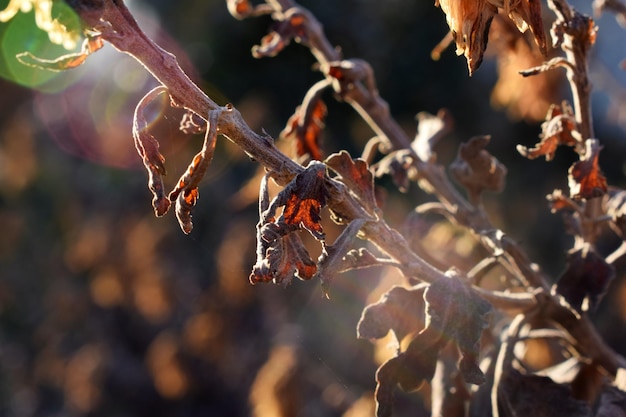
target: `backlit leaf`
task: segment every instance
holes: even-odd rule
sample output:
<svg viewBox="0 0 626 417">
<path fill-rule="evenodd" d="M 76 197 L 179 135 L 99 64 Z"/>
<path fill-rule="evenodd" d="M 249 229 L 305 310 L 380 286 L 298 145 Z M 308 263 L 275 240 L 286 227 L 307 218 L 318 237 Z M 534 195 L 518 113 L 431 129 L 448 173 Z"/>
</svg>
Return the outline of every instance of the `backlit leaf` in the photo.
<svg viewBox="0 0 626 417">
<path fill-rule="evenodd" d="M 352 159 L 345 150 L 329 156 L 325 162 L 327 166 L 339 175 L 338 179 L 345 184 L 348 188 L 363 205 L 366 210 L 374 217 L 376 214 L 377 206 L 374 188 L 374 178 L 366 162 L 361 159 Z"/>
<path fill-rule="evenodd" d="M 553 104 L 550 108 L 546 120 L 542 125 L 542 132 L 540 136 L 541 142 L 531 149 L 518 145 L 517 150 L 524 156 L 530 159 L 534 159 L 541 156 L 545 156 L 545 160 L 549 161 L 553 159 L 558 146 L 562 145 L 573 146 L 579 146 L 580 142 L 577 138 L 579 137 L 577 130 L 575 118 L 572 108 L 567 102 L 563 102 L 561 106 Z"/>
<path fill-rule="evenodd" d="M 489 142 L 490 136 L 478 136 L 471 139 L 469 142 L 461 144 L 458 152 L 457 157 L 450 167 L 450 171 L 454 179 L 461 184 L 467 189 L 472 202 L 477 203 L 483 190 L 500 191 L 504 188 L 505 179 L 507 171 L 506 167 L 484 149 Z"/>
<path fill-rule="evenodd" d="M 599 153 L 602 148 L 596 139 L 588 139 L 586 142 L 586 150 L 584 156 L 570 167 L 569 172 L 568 180 L 570 191 L 570 196 L 575 199 L 588 199 L 603 196 L 607 191 L 607 182 L 599 166 L 598 159 Z"/>
</svg>

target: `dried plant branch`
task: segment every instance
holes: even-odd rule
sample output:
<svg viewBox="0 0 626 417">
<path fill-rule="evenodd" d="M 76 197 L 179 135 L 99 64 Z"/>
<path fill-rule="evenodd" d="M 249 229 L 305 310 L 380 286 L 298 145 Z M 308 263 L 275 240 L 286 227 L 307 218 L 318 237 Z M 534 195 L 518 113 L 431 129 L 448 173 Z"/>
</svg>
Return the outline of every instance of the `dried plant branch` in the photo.
<svg viewBox="0 0 626 417">
<path fill-rule="evenodd" d="M 571 199 L 553 194 L 553 208 L 573 210 L 579 230 L 569 269 L 554 288 L 518 244 L 491 223 L 482 205 L 482 191 L 502 189 L 506 168 L 485 149 L 490 137 L 478 135 L 462 146 L 451 170 L 454 178 L 468 190 L 468 200 L 455 188 L 432 152 L 433 143 L 450 127 L 443 115 L 423 118 L 416 139 L 411 141 L 390 114 L 388 104 L 380 97 L 371 65 L 360 59 L 346 59 L 331 45 L 313 14 L 290 0 L 269 0 L 253 8 L 247 0 L 228 0 L 228 8 L 236 18 L 270 14 L 278 25 L 253 51 L 254 56 L 274 56 L 292 40 L 307 46 L 317 60 L 324 79 L 313 86 L 306 95 L 296 128 L 304 129 L 314 117 L 316 103 L 324 89 L 329 87 L 360 114 L 376 134 L 364 152 L 365 160 L 353 160 L 345 151 L 331 156 L 325 161 L 311 160 L 305 168 L 278 150 L 269 136 L 253 132 L 233 105 L 219 106 L 186 76 L 173 55 L 159 47 L 143 33 L 122 0 L 72 3 L 95 36 L 136 59 L 162 84 L 143 97 L 136 109 L 133 130 L 135 144 L 149 175 L 149 183 L 156 215 L 163 215 L 175 200 L 177 216 L 184 233 L 191 232 L 191 211 L 198 194 L 198 185 L 211 160 L 218 134 L 225 136 L 266 169 L 261 185 L 257 231 L 257 260 L 249 281 L 288 284 L 294 275 L 302 279 L 320 278 L 326 296 L 331 279 L 339 272 L 363 267 L 390 266 L 399 269 L 412 287 L 390 292 L 375 308 L 391 315 L 396 303 L 416 309 L 410 327 L 392 320 L 371 334 L 413 335 L 406 349 L 382 365 L 376 373 L 378 416 L 390 416 L 393 391 L 397 385 L 411 391 L 434 377 L 436 362 L 452 339 L 463 383 L 480 385 L 488 380 L 478 365 L 481 337 L 493 307 L 503 312 L 516 314 L 497 355 L 492 388 L 492 414 L 498 417 L 500 401 L 509 401 L 502 388 L 513 380 L 526 377 L 513 368 L 515 343 L 526 338 L 562 337 L 587 361 L 613 378 L 621 374 L 626 360 L 607 346 L 585 313 L 602 295 L 614 274 L 612 264 L 624 254 L 623 245 L 605 260 L 593 250 L 599 224 L 617 219 L 604 213 L 598 197 L 606 193 L 606 182 L 597 165 L 600 146 L 593 132 L 587 63 L 589 49 L 596 39 L 593 20 L 576 12 L 565 0 L 548 0 L 557 17 L 551 33 L 555 44 L 566 54 L 522 73 L 530 75 L 564 66 L 572 90 L 574 109 L 571 115 L 565 107 L 551 110 L 549 122 L 544 125 L 544 140 L 574 146 L 582 159 L 570 168 Z M 436 196 L 440 202 L 418 206 L 416 214 L 439 213 L 450 222 L 468 228 L 490 255 L 465 274 L 454 268 L 439 270 L 413 249 L 405 237 L 386 222 L 375 198 L 373 175 L 367 163 L 383 141 L 392 152 L 381 162 L 400 161 L 406 177 L 417 181 L 422 189 Z M 158 152 L 158 142 L 148 133 L 143 111 L 150 102 L 165 92 L 173 105 L 191 111 L 191 129 L 207 124 L 203 146 L 166 199 L 161 178 L 165 173 L 165 158 Z M 513 19 L 530 27 L 540 47 L 545 45 L 538 1 L 526 0 L 516 3 L 493 1 L 483 4 L 478 17 L 481 29 L 487 29 L 492 15 L 502 9 Z M 454 39 L 467 56 L 471 72 L 479 65 L 485 45 L 473 34 L 469 45 L 453 14 L 453 3 L 441 1 L 449 22 L 455 23 Z M 505 267 L 509 281 L 522 283 L 515 291 L 491 291 L 478 287 L 477 276 L 496 262 Z M 592 293 L 570 295 L 568 286 L 578 284 L 578 266 L 598 272 L 602 285 Z M 333 244 L 328 245 L 319 214 L 327 206 L 334 221 L 345 228 Z M 315 263 L 297 232 L 308 232 L 322 245 L 323 253 Z M 523 325 L 531 327 L 537 317 L 555 326 L 558 331 L 535 331 L 522 336 Z M 358 237 L 374 244 L 383 255 L 377 257 L 364 248 L 356 252 L 349 250 Z M 526 155 L 551 157 L 556 146 L 553 142 L 548 148 L 524 149 Z M 267 189 L 269 177 L 284 188 L 271 200 Z M 364 313 L 363 328 L 380 325 L 369 323 Z"/>
</svg>

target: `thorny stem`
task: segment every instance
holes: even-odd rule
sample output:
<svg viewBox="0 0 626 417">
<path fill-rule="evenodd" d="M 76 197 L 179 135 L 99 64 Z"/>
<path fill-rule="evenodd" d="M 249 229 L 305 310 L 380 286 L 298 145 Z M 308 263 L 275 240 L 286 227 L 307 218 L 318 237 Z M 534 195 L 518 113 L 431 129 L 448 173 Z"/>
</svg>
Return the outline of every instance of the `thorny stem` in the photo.
<svg viewBox="0 0 626 417">
<path fill-rule="evenodd" d="M 209 111 L 221 108 L 195 85 L 182 70 L 173 55 L 165 51 L 145 36 L 130 13 L 121 0 L 105 0 L 102 9 L 81 14 L 86 23 L 100 32 L 103 38 L 119 50 L 132 56 L 138 61 L 160 82 L 167 88 L 174 104 L 190 110 L 206 119 Z M 540 273 L 536 271 L 516 243 L 500 233 L 495 232 L 482 211 L 473 209 L 454 189 L 440 167 L 421 161 L 416 157 L 416 165 L 422 177 L 428 181 L 459 221 L 484 237 L 496 256 L 506 253 L 510 262 L 520 269 L 531 285 L 545 289 L 538 294 L 543 294 L 537 305 L 558 310 L 559 304 L 545 291 L 547 284 Z M 218 128 L 218 132 L 237 144 L 248 154 L 268 169 L 272 177 L 280 184 L 286 184 L 303 170 L 301 166 L 276 149 L 271 138 L 253 132 L 236 109 L 229 105 L 224 107 Z M 404 237 L 381 219 L 366 222 L 362 230 L 366 237 L 400 263 L 410 267 L 408 275 L 419 278 L 431 283 L 445 275 L 416 255 L 410 248 Z M 603 367 L 609 374 L 615 375 L 619 366 L 624 367 L 623 360 L 606 346 L 586 317 L 573 319 L 568 317 L 553 317 L 578 340 L 581 352 Z M 372 111 L 375 116 L 369 119 L 375 122 L 378 131 L 383 131 L 397 149 L 407 147 L 409 140 L 388 114 L 387 104 L 378 97 L 372 98 L 364 88 L 358 87 L 359 93 L 351 97 L 363 112 Z M 330 197 L 329 207 L 352 218 L 356 218 L 364 211 L 358 202 L 344 192 L 333 180 L 329 180 Z M 491 300 L 506 303 L 507 294 L 487 295 Z M 523 298 L 517 301 L 522 311 L 532 307 L 531 302 Z M 287 0 L 271 1 L 283 7 L 291 3 Z"/>
</svg>

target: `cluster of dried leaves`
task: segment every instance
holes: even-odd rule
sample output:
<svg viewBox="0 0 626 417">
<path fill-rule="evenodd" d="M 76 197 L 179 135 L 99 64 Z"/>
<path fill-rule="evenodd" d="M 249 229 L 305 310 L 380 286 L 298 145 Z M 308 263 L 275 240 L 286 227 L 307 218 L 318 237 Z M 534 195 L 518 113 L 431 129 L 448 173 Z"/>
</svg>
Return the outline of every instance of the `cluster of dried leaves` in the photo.
<svg viewBox="0 0 626 417">
<path fill-rule="evenodd" d="M 524 157 L 551 160 L 560 146 L 572 147 L 579 159 L 568 171 L 569 191 L 555 190 L 548 198 L 553 211 L 564 213 L 574 239 L 567 269 L 557 280 L 548 279 L 528 258 L 521 247 L 492 225 L 482 205 L 483 192 L 503 190 L 507 168 L 488 152 L 489 136 L 476 136 L 460 146 L 456 160 L 449 167 L 450 176 L 466 191 L 466 198 L 450 183 L 444 167 L 438 164 L 434 147 L 450 128 L 449 115 L 421 115 L 416 137 L 410 141 L 391 117 L 387 104 L 379 96 L 371 67 L 360 59 L 346 59 L 329 43 L 313 14 L 289 0 L 270 0 L 254 6 L 247 0 L 227 0 L 228 10 L 238 19 L 267 14 L 275 21 L 270 31 L 252 51 L 255 57 L 273 57 L 293 41 L 309 47 L 324 79 L 313 85 L 281 134 L 296 143 L 296 163 L 274 147 L 272 138 L 252 132 L 231 105 L 221 108 L 199 90 L 182 72 L 173 57 L 146 38 L 121 0 L 72 2 L 90 32 L 82 58 L 106 41 L 136 58 L 162 83 L 138 104 L 133 129 L 136 147 L 148 172 L 156 216 L 164 215 L 173 202 L 183 232 L 192 232 L 191 211 L 197 201 L 200 182 L 211 161 L 218 133 L 228 137 L 262 165 L 266 172 L 261 184 L 257 230 L 257 259 L 249 278 L 252 283 L 271 282 L 288 285 L 294 277 L 307 280 L 318 277 L 328 297 L 332 280 L 341 272 L 376 266 L 393 266 L 406 280 L 406 285 L 389 289 L 378 302 L 366 307 L 358 325 L 359 338 L 380 339 L 392 331 L 397 343 L 396 354 L 382 364 L 376 375 L 377 416 L 392 416 L 394 390 L 414 391 L 428 384 L 432 389 L 432 415 L 486 415 L 614 416 L 626 414 L 626 360 L 604 344 L 589 320 L 588 313 L 596 308 L 616 274 L 614 263 L 626 252 L 622 245 L 609 255 L 601 253 L 596 244 L 609 230 L 623 240 L 626 233 L 623 216 L 626 191 L 610 190 L 599 166 L 600 141 L 593 136 L 586 65 L 597 31 L 592 19 L 577 12 L 564 0 L 548 0 L 549 7 L 556 15 L 550 32 L 553 49 L 564 53 L 530 68 L 518 68 L 527 77 L 564 67 L 573 93 L 573 103 L 552 103 L 542 127 L 539 143 L 533 148 L 518 147 Z M 405 236 L 385 223 L 374 179 L 389 174 L 399 189 L 406 192 L 413 181 L 440 201 L 418 206 L 410 216 L 425 219 L 433 214 L 454 225 L 466 228 L 487 254 L 470 268 L 438 267 L 431 264 L 426 250 L 411 245 L 410 229 Z M 492 20 L 514 24 L 520 34 L 529 30 L 543 57 L 549 52 L 540 0 L 439 0 L 458 52 L 466 57 L 470 74 L 478 69 L 488 44 Z M 164 187 L 165 161 L 156 139 L 150 135 L 142 112 L 158 94 L 168 94 L 173 105 L 190 111 L 180 126 L 189 133 L 205 132 L 203 147 L 168 195 Z M 327 110 L 321 95 L 327 89 L 356 109 L 376 132 L 360 159 L 343 152 L 324 157 L 321 135 Z M 322 222 L 325 213 L 344 229 L 332 243 L 327 241 Z M 551 355 L 540 367 L 531 362 L 529 352 L 537 343 Z M 303 233 L 308 233 L 321 245 L 321 255 L 315 260 L 301 238 Z M 501 285 L 496 290 L 480 285 L 491 268 L 498 271 Z M 69 68 L 80 62 L 73 57 L 42 64 Z M 272 180 L 283 188 L 274 196 L 270 196 L 267 183 Z"/>
</svg>

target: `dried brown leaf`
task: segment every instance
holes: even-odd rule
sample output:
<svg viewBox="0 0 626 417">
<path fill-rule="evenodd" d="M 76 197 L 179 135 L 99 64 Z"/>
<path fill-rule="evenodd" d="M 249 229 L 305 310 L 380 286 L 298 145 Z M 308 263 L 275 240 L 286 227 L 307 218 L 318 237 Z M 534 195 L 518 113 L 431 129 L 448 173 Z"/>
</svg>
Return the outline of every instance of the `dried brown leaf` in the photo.
<svg viewBox="0 0 626 417">
<path fill-rule="evenodd" d="M 360 158 L 352 159 L 346 151 L 342 151 L 328 157 L 325 162 L 327 166 L 340 176 L 337 179 L 344 183 L 357 199 L 361 202 L 363 206 L 372 217 L 376 217 L 377 207 L 373 176 L 366 162 Z"/>
<path fill-rule="evenodd" d="M 485 49 L 487 45 L 489 29 L 492 19 L 497 13 L 497 7 L 486 0 L 439 0 L 435 3 L 439 5 L 446 15 L 446 19 L 449 27 L 452 32 L 457 47 L 456 51 L 457 55 L 463 54 L 466 58 L 470 75 L 479 67 L 482 62 Z"/>
<path fill-rule="evenodd" d="M 572 108 L 567 102 L 563 102 L 561 106 L 557 105 L 552 105 L 549 110 L 545 121 L 542 125 L 542 132 L 540 136 L 541 142 L 531 149 L 518 145 L 517 150 L 524 156 L 530 159 L 534 159 L 544 155 L 547 161 L 552 160 L 559 145 L 563 145 L 579 147 L 580 143 L 579 139 L 580 135 L 577 131 L 577 126 Z"/>
<path fill-rule="evenodd" d="M 408 334 L 419 331 L 424 327 L 425 319 L 425 304 L 423 295 L 426 288 L 426 284 L 419 284 L 410 288 L 395 286 L 382 296 L 379 301 L 366 307 L 363 311 L 357 326 L 357 337 L 364 339 L 377 339 L 385 337 L 391 329 L 399 343 Z"/>
<path fill-rule="evenodd" d="M 573 164 L 569 170 L 568 180 L 570 191 L 570 196 L 575 199 L 588 199 L 603 196 L 607 191 L 607 182 L 599 166 L 598 157 L 599 159 L 599 153 L 602 148 L 597 139 L 586 139 L 586 150 L 580 161 Z"/>
<path fill-rule="evenodd" d="M 507 170 L 506 167 L 484 149 L 490 141 L 490 136 L 479 136 L 471 138 L 469 142 L 461 144 L 455 161 L 451 164 L 450 169 L 453 178 L 465 187 L 468 191 L 471 201 L 475 203 L 479 201 L 481 193 L 485 190 L 497 191 L 501 191 L 504 187 Z"/>
<path fill-rule="evenodd" d="M 418 122 L 418 129 L 415 137 L 411 144 L 411 147 L 422 161 L 429 162 L 434 162 L 436 159 L 436 155 L 433 149 L 439 139 L 451 130 L 453 123 L 452 118 L 448 111 L 444 110 L 440 110 L 437 115 L 433 115 L 426 112 L 421 112 L 417 114 L 416 118 Z"/>
<path fill-rule="evenodd" d="M 326 106 L 319 96 L 317 99 L 307 102 L 307 107 L 298 106 L 295 112 L 288 121 L 286 127 L 281 133 L 282 137 L 296 140 L 296 152 L 298 157 L 302 157 L 308 155 L 310 159 L 319 160 L 323 158 L 321 146 L 321 132 L 324 127 L 324 122 L 327 112 Z"/>
<path fill-rule="evenodd" d="M 220 110 L 214 110 L 209 113 L 203 146 L 201 151 L 195 155 L 187 169 L 171 192 L 168 197 L 170 201 L 176 202 L 176 214 L 181 228 L 185 234 L 189 234 L 193 230 L 193 225 L 191 219 L 191 211 L 195 205 L 199 195 L 198 186 L 205 174 L 212 160 L 217 140 L 217 126 Z"/>
<path fill-rule="evenodd" d="M 566 270 L 561 276 L 556 285 L 557 292 L 563 296 L 571 306 L 579 312 L 584 312 L 595 309 L 615 276 L 615 271 L 612 265 L 608 264 L 603 257 L 593 250 L 588 244 L 581 248 L 569 253 L 568 258 L 568 265 Z"/>
<path fill-rule="evenodd" d="M 373 166 L 375 176 L 379 178 L 385 175 L 390 175 L 392 178 L 394 183 L 401 192 L 407 192 L 410 184 L 411 171 L 413 164 L 413 157 L 411 151 L 405 149 L 392 152 Z"/>
<path fill-rule="evenodd" d="M 169 210 L 170 204 L 170 200 L 166 197 L 162 177 L 166 172 L 164 164 L 165 160 L 164 156 L 159 151 L 159 142 L 148 132 L 148 124 L 143 113 L 145 108 L 159 95 L 168 91 L 165 87 L 159 86 L 147 93 L 140 101 L 135 109 L 133 125 L 133 136 L 136 149 L 141 158 L 149 176 L 148 186 L 153 195 L 152 203 L 156 216 L 162 216 Z"/>
</svg>

